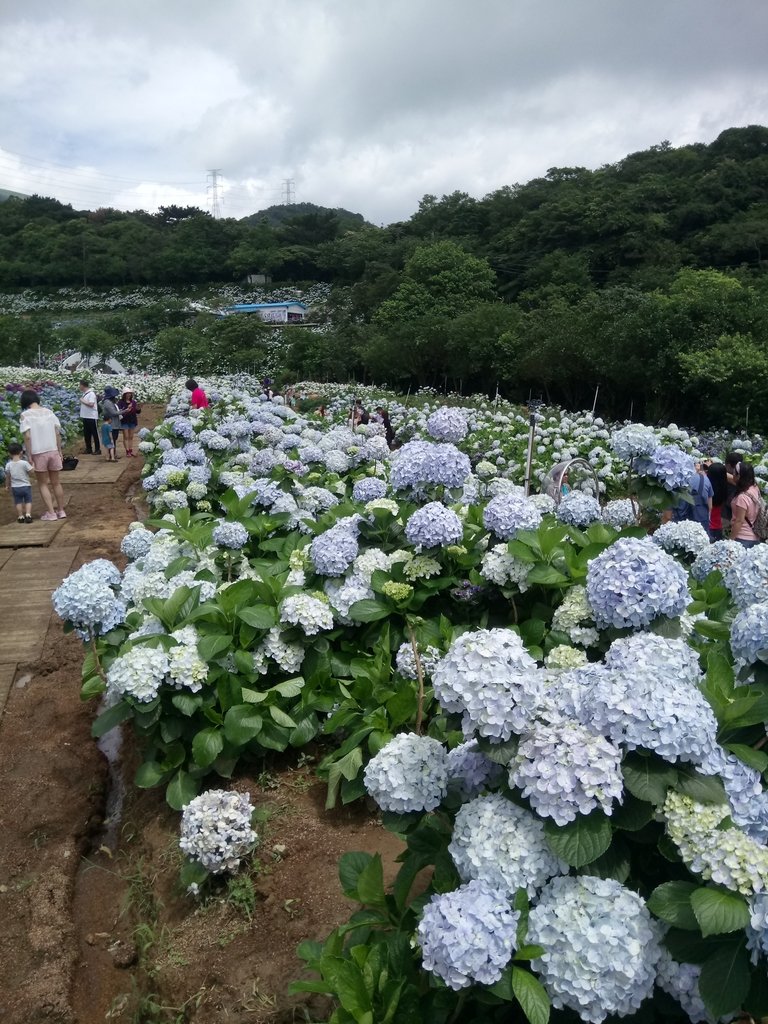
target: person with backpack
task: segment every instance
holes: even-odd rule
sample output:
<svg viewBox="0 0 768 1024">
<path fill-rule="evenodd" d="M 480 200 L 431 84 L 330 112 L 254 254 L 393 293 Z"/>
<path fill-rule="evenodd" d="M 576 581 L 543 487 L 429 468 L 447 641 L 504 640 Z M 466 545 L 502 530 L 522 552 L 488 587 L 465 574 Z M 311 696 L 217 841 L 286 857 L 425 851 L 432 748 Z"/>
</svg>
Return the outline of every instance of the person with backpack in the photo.
<svg viewBox="0 0 768 1024">
<path fill-rule="evenodd" d="M 710 519 L 712 509 L 713 487 L 700 462 L 696 464 L 696 470 L 689 483 L 689 490 L 693 498 L 693 504 L 683 499 L 674 507 L 670 518 L 676 522 L 691 520 L 700 523 L 709 535 Z"/>
<path fill-rule="evenodd" d="M 731 534 L 730 538 L 745 547 L 750 548 L 761 542 L 764 538 L 766 523 L 766 515 L 765 504 L 756 485 L 753 465 L 741 461 L 736 468 L 736 491 L 731 503 L 732 509 Z"/>
</svg>

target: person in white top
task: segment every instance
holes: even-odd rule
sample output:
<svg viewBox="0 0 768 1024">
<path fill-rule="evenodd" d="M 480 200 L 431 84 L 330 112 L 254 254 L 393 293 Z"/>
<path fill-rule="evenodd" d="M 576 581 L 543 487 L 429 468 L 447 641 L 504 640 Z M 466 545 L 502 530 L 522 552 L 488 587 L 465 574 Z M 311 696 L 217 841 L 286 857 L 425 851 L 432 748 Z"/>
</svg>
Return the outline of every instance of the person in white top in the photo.
<svg viewBox="0 0 768 1024">
<path fill-rule="evenodd" d="M 95 392 L 87 380 L 81 380 L 79 385 L 81 393 L 80 418 L 82 423 L 86 454 L 101 454 L 98 426 L 98 404 Z"/>
<path fill-rule="evenodd" d="M 63 508 L 65 500 L 59 477 L 63 462 L 60 422 L 52 411 L 40 405 L 39 396 L 34 390 L 24 390 L 20 398 L 21 415 L 20 426 L 27 453 L 33 465 L 46 511 L 41 517 L 44 522 L 67 518 Z M 58 512 L 53 500 L 52 490 L 58 506 Z"/>
</svg>

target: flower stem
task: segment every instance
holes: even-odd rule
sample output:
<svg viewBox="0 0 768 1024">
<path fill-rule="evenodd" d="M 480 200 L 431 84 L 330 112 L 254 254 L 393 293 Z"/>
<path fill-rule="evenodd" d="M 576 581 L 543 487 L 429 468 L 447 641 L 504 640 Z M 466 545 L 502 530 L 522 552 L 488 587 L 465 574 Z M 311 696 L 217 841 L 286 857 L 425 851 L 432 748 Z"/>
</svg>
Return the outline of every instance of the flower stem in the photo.
<svg viewBox="0 0 768 1024">
<path fill-rule="evenodd" d="M 408 621 L 406 624 L 415 660 L 417 673 L 418 685 L 418 698 L 417 713 L 415 725 L 415 730 L 417 734 L 421 735 L 424 711 L 424 701 L 425 695 L 423 667 L 412 626 Z"/>
<path fill-rule="evenodd" d="M 94 635 L 91 632 L 90 637 L 90 644 L 94 659 L 97 672 L 102 681 L 106 684 L 107 681 L 105 672 L 101 663 Z"/>
</svg>

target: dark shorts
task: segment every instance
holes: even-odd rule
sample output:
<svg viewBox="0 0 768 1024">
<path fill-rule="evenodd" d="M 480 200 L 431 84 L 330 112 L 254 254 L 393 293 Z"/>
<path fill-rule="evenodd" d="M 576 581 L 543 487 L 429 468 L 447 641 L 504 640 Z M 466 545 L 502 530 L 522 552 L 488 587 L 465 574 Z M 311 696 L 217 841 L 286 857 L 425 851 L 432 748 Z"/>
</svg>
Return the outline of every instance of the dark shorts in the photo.
<svg viewBox="0 0 768 1024">
<path fill-rule="evenodd" d="M 17 504 L 22 504 L 27 503 L 31 504 L 32 500 L 32 490 L 31 486 L 27 485 L 25 486 L 12 486 L 11 491 L 14 503 Z"/>
</svg>

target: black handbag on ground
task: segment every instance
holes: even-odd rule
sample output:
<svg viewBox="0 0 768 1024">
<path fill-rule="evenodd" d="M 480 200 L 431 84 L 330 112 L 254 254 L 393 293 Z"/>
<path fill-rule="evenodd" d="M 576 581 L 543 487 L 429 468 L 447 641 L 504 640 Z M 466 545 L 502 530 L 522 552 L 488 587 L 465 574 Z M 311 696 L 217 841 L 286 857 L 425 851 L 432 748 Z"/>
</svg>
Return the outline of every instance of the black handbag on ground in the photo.
<svg viewBox="0 0 768 1024">
<path fill-rule="evenodd" d="M 75 470 L 79 462 L 79 458 L 72 456 L 65 456 L 62 461 L 62 469 L 65 471 L 70 471 Z"/>
</svg>

